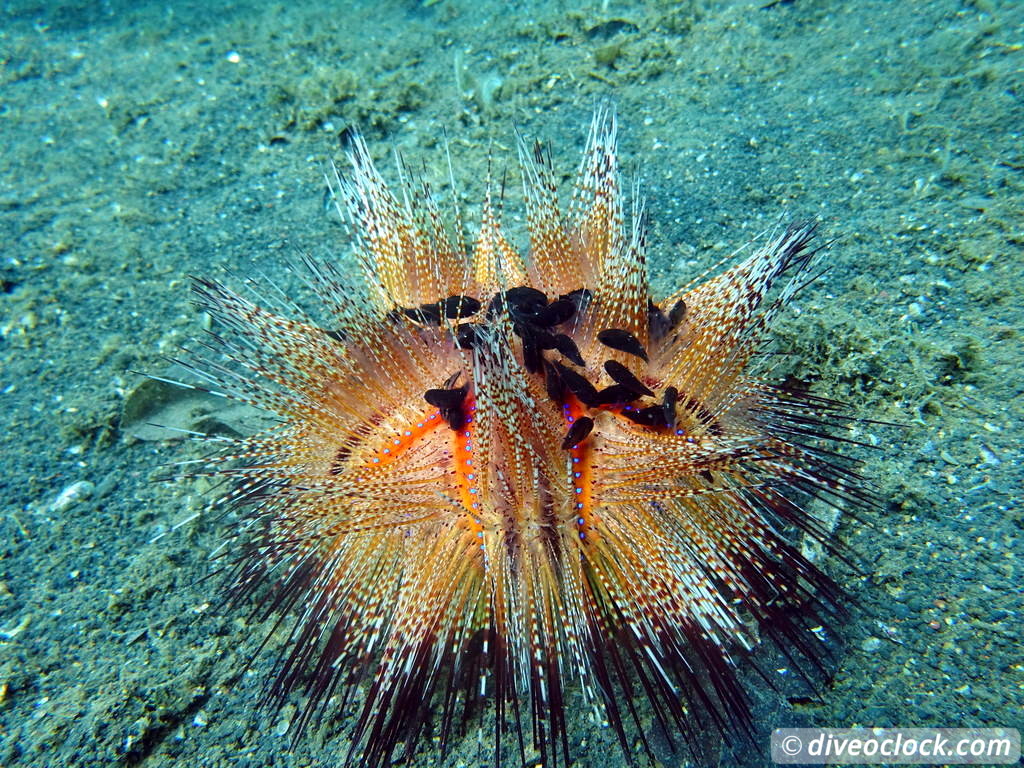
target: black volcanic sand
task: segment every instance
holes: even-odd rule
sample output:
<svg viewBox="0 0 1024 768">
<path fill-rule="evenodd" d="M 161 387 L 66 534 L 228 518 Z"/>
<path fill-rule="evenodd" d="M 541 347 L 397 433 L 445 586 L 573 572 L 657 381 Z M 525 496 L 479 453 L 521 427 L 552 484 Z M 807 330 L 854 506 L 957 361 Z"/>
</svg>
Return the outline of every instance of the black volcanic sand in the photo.
<svg viewBox="0 0 1024 768">
<path fill-rule="evenodd" d="M 781 218 L 820 218 L 832 270 L 803 294 L 778 325 L 780 347 L 797 352 L 778 371 L 815 379 L 818 391 L 850 401 L 864 417 L 906 426 L 860 425 L 853 436 L 878 450 L 854 449 L 885 500 L 884 508 L 839 523 L 863 573 L 827 566 L 851 593 L 854 614 L 829 634 L 836 657 L 817 699 L 794 691 L 769 655 L 765 665 L 784 691 L 754 686 L 758 735 L 721 753 L 722 764 L 768 764 L 766 733 L 779 724 L 967 726 L 1019 725 L 1022 708 L 1020 446 L 1024 411 L 1020 336 L 1024 191 L 1024 6 L 1012 0 L 904 3 L 876 0 L 691 3 L 540 3 L 511 13 L 503 3 L 453 0 L 308 6 L 110 1 L 51 4 L 22 0 L 0 11 L 0 238 L 0 376 L 2 483 L 0 579 L 0 760 L 3 765 L 337 765 L 345 755 L 351 710 L 326 720 L 293 749 L 284 732 L 295 707 L 271 714 L 256 706 L 280 640 L 246 668 L 268 625 L 220 605 L 210 557 L 231 520 L 198 513 L 212 493 L 199 483 L 158 483 L 166 463 L 198 455 L 199 445 L 134 437 L 153 412 L 208 429 L 236 429 L 247 417 L 146 384 L 134 371 L 163 372 L 178 346 L 204 329 L 189 300 L 188 273 L 240 282 L 258 272 L 288 289 L 301 283 L 285 269 L 301 251 L 351 264 L 342 227 L 325 205 L 323 176 L 345 126 L 360 125 L 391 179 L 395 148 L 448 194 L 442 137 L 447 129 L 461 195 L 470 214 L 478 210 L 489 152 L 497 176 L 510 170 L 505 218 L 516 242 L 523 243 L 512 128 L 549 141 L 569 181 L 594 104 L 610 96 L 621 115 L 623 159 L 641 178 L 652 220 L 652 277 L 660 292 L 691 279 Z M 622 766 L 611 732 L 583 721 L 571 733 L 582 766 Z M 444 763 L 478 764 L 474 733 Z M 426 737 L 414 764 L 441 765 Z M 676 764 L 662 743 L 654 745 L 666 765 Z"/>
</svg>

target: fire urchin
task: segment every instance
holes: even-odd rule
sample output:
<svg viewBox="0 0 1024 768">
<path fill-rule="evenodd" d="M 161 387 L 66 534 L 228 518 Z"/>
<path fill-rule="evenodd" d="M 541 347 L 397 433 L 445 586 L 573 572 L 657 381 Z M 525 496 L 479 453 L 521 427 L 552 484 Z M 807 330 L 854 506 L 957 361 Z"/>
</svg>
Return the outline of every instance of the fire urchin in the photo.
<svg viewBox="0 0 1024 768">
<path fill-rule="evenodd" d="M 524 750 L 523 715 L 545 766 L 568 760 L 567 695 L 578 696 L 613 728 L 628 757 L 632 732 L 645 738 L 634 699 L 647 698 L 659 728 L 684 734 L 709 722 L 725 729 L 749 717 L 733 657 L 765 636 L 812 660 L 819 652 L 810 630 L 828 614 L 839 590 L 792 542 L 793 533 L 827 542 L 829 533 L 803 506 L 810 498 L 845 507 L 868 499 L 854 470 L 828 443 L 847 418 L 841 405 L 792 382 L 773 381 L 754 362 L 765 345 L 770 322 L 800 288 L 813 254 L 814 226 L 800 224 L 774 232 L 719 276 L 655 302 L 647 284 L 645 215 L 638 201 L 626 220 L 617 169 L 615 116 L 597 111 L 566 217 L 560 212 L 551 160 L 542 147 L 519 143 L 530 244 L 525 258 L 505 239 L 489 193 L 473 247 L 465 248 L 459 211 L 448 228 L 427 186 L 403 172 L 398 196 L 389 191 L 359 136 L 349 136 L 350 173 L 334 177 L 336 196 L 351 228 L 365 287 L 356 291 L 334 266 L 307 261 L 309 281 L 330 322 L 289 318 L 212 280 L 195 280 L 196 303 L 216 321 L 212 341 L 187 363 L 210 390 L 273 412 L 277 426 L 234 442 L 196 473 L 226 477 L 233 489 L 218 501 L 238 513 L 227 532 L 234 551 L 227 589 L 236 601 L 252 599 L 294 622 L 270 697 L 280 703 L 299 692 L 298 732 L 325 711 L 358 702 L 351 752 L 371 767 L 387 763 L 400 741 L 411 756 L 417 736 L 432 714 L 443 751 L 457 728 L 493 705 L 495 759 L 507 734 Z"/>
</svg>

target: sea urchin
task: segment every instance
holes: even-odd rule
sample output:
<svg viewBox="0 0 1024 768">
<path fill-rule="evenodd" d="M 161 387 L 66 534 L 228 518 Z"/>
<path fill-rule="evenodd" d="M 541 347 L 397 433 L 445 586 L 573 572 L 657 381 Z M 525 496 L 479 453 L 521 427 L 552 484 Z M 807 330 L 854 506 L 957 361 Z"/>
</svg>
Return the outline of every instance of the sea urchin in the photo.
<svg viewBox="0 0 1024 768">
<path fill-rule="evenodd" d="M 496 760 L 507 735 L 523 754 L 531 741 L 546 766 L 572 759 L 565 713 L 577 697 L 613 728 L 625 751 L 652 726 L 673 734 L 711 723 L 727 729 L 749 717 L 733 657 L 766 636 L 813 660 L 817 641 L 810 632 L 836 595 L 836 587 L 793 543 L 794 534 L 828 540 L 828 531 L 802 506 L 813 497 L 841 507 L 864 499 L 856 473 L 827 444 L 845 418 L 840 404 L 760 373 L 769 322 L 797 291 L 812 254 L 813 225 L 797 225 L 772 234 L 724 273 L 655 303 L 646 270 L 645 216 L 637 202 L 627 222 L 618 180 L 615 115 L 601 108 L 594 119 L 567 215 L 560 214 L 550 157 L 540 145 L 519 144 L 530 244 L 525 258 L 506 240 L 488 194 L 474 246 L 462 246 L 460 216 L 447 228 L 426 185 L 402 174 L 400 195 L 389 191 L 359 136 L 349 136 L 350 173 L 334 178 L 336 197 L 350 224 L 366 287 L 357 291 L 332 267 L 307 259 L 310 285 L 331 321 L 289 318 L 212 280 L 194 281 L 198 306 L 214 318 L 216 332 L 189 364 L 208 389 L 271 411 L 278 423 L 266 432 L 238 439 L 196 473 L 226 477 L 232 488 L 219 502 L 237 514 L 230 525 L 229 595 L 295 620 L 269 697 L 280 704 L 297 692 L 303 704 L 292 726 L 299 731 L 324 713 L 357 704 L 350 754 L 372 767 L 386 763 L 401 742 L 408 755 L 428 722 L 446 749 L 461 726 L 491 707 Z"/>
</svg>

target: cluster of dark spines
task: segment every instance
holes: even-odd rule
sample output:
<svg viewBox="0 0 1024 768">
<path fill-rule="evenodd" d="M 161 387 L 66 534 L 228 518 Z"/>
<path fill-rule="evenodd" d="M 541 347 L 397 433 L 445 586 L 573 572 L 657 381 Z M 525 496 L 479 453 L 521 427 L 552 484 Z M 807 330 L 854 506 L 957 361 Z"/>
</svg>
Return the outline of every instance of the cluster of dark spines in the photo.
<svg viewBox="0 0 1024 768">
<path fill-rule="evenodd" d="M 593 298 L 589 289 L 581 288 L 562 295 L 549 303 L 545 294 L 535 288 L 519 287 L 497 294 L 488 306 L 488 317 L 499 311 L 507 311 L 511 317 L 513 331 L 522 341 L 524 366 L 529 373 L 544 373 L 546 390 L 551 400 L 561 406 L 569 392 L 585 406 L 591 408 L 614 405 L 623 405 L 653 393 L 624 366 L 613 360 L 607 361 L 606 370 L 616 383 L 600 390 L 584 375 L 560 361 L 544 358 L 543 351 L 556 350 L 566 361 L 583 368 L 586 364 L 572 336 L 557 330 L 557 326 L 564 325 L 586 310 Z M 633 334 L 619 329 L 606 329 L 598 334 L 599 341 L 609 348 L 629 353 L 647 361 L 646 351 Z M 582 440 L 570 441 L 568 434 L 566 440 L 574 445 Z"/>
<path fill-rule="evenodd" d="M 570 394 L 587 408 L 613 407 L 634 423 L 660 430 L 676 430 L 676 409 L 680 396 L 676 388 L 667 386 L 660 398 L 625 365 L 614 359 L 607 359 L 602 366 L 614 383 L 599 390 L 586 376 L 560 360 L 549 360 L 543 353 L 552 349 L 575 366 L 584 367 L 586 363 L 572 337 L 564 331 L 564 326 L 586 311 L 593 297 L 588 289 L 580 288 L 551 300 L 540 290 L 525 285 L 495 293 L 481 318 L 474 318 L 484 306 L 478 299 L 465 295 L 456 295 L 412 308 L 398 308 L 387 314 L 390 320 L 406 319 L 425 326 L 440 327 L 446 320 L 459 321 L 451 329 L 456 345 L 462 349 L 471 349 L 479 343 L 484 329 L 502 313 L 509 317 L 513 334 L 521 340 L 524 367 L 530 373 L 543 373 L 547 395 L 556 405 L 563 405 Z M 442 387 L 428 390 L 423 399 L 435 407 L 453 430 L 461 430 L 466 424 L 465 402 L 470 385 L 454 387 L 454 378 Z M 651 339 L 658 341 L 677 329 L 686 316 L 686 305 L 680 299 L 667 312 L 648 301 L 648 315 Z M 607 348 L 649 362 L 647 350 L 634 334 L 620 328 L 606 328 L 597 333 L 597 340 Z M 593 427 L 593 419 L 585 417 L 572 424 L 562 444 L 571 448 L 582 442 Z M 635 404 L 643 398 L 654 398 L 658 402 L 640 407 Z M 699 403 L 683 402 L 683 408 L 699 411 Z"/>
<path fill-rule="evenodd" d="M 568 390 L 585 406 L 593 408 L 608 406 L 617 408 L 623 416 L 637 424 L 661 430 L 676 430 L 676 407 L 679 400 L 678 389 L 668 386 L 657 403 L 640 408 L 633 404 L 642 398 L 657 398 L 656 394 L 623 364 L 614 359 L 608 359 L 603 363 L 604 370 L 615 383 L 599 390 L 581 374 L 559 363 L 550 366 L 547 389 L 554 399 L 560 399 L 554 394 Z M 646 363 L 649 359 L 646 348 L 633 334 L 623 329 L 609 328 L 598 332 L 598 341 L 606 347 L 638 358 Z M 678 302 L 667 315 L 651 303 L 652 326 L 656 326 L 657 332 L 651 335 L 655 338 L 662 338 L 677 327 L 685 313 L 682 302 Z M 558 379 L 553 386 L 550 381 L 554 378 Z"/>
<path fill-rule="evenodd" d="M 576 344 L 571 336 L 557 329 L 578 316 L 583 304 L 585 291 L 581 289 L 570 294 L 565 294 L 550 302 L 542 291 L 530 287 L 520 286 L 495 294 L 487 308 L 487 318 L 492 319 L 499 313 L 507 313 L 511 321 L 512 332 L 521 340 L 524 366 L 529 373 L 538 373 L 544 368 L 544 351 L 555 350 L 576 364 L 581 366 L 585 364 Z"/>
<path fill-rule="evenodd" d="M 650 396 L 654 393 L 623 365 L 614 360 L 608 359 L 604 365 L 606 371 L 615 383 L 599 390 L 583 375 L 571 368 L 559 362 L 545 362 L 545 378 L 547 391 L 552 400 L 559 404 L 564 402 L 566 393 L 571 393 L 587 408 L 599 408 L 603 406 L 624 406 L 644 396 Z M 611 337 L 617 340 L 622 339 L 624 334 L 631 340 L 626 346 L 643 353 L 642 357 L 646 360 L 646 353 L 632 334 L 616 329 L 609 329 L 615 332 Z M 610 348 L 624 351 L 620 348 L 605 344 Z"/>
<path fill-rule="evenodd" d="M 471 350 L 487 336 L 486 330 L 503 313 L 510 319 L 512 332 L 521 341 L 524 366 L 529 373 L 552 372 L 552 364 L 543 356 L 545 351 L 554 350 L 576 365 L 584 367 L 585 361 L 572 337 L 559 328 L 573 320 L 590 305 L 591 293 L 585 289 L 576 290 L 550 301 L 542 291 L 526 286 L 520 286 L 496 293 L 489 303 L 483 317 L 470 322 L 458 323 L 451 329 L 457 348 Z M 456 320 L 471 318 L 483 307 L 477 299 L 467 296 L 453 296 L 435 303 L 425 304 L 415 308 L 401 308 L 391 311 L 388 316 L 390 320 L 408 319 L 425 326 L 441 326 L 443 319 Z M 465 424 L 463 406 L 469 385 L 456 388 L 447 383 L 443 388 L 428 390 L 424 396 L 428 403 L 438 408 L 453 430 L 460 430 Z M 592 387 L 583 377 L 559 363 L 554 363 L 565 375 Z M 548 389 L 552 399 L 561 402 L 564 398 L 564 388 L 554 389 L 553 385 Z M 562 373 L 547 377 L 551 381 L 560 380 Z"/>
</svg>

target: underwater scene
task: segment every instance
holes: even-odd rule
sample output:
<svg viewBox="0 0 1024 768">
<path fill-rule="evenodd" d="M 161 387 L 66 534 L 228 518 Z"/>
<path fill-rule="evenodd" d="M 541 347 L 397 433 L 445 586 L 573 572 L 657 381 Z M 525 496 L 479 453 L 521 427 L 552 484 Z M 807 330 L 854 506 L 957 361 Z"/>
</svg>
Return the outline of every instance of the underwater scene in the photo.
<svg viewBox="0 0 1024 768">
<path fill-rule="evenodd" d="M 777 765 L 772 733 L 788 728 L 1021 728 L 1024 705 L 1021 424 L 1024 419 L 1024 5 L 1012 0 L 812 0 L 172 2 L 6 0 L 0 7 L 0 462 L 0 765 L 11 766 L 725 767 Z"/>
</svg>

